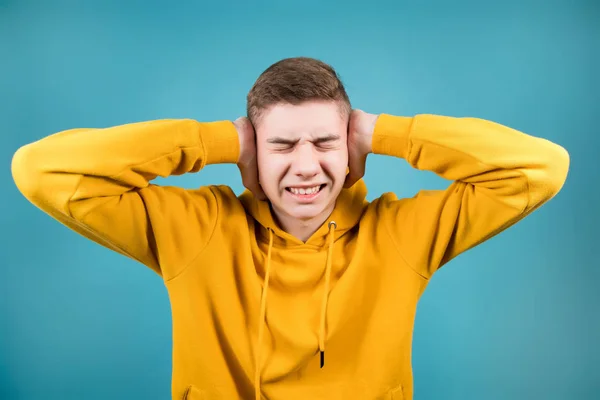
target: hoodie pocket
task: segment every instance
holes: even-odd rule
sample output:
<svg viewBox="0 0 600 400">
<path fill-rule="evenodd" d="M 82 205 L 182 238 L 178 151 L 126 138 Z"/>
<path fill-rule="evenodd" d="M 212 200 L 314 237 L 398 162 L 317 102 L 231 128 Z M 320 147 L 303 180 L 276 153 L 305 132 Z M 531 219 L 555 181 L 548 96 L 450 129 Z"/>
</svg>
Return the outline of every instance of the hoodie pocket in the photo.
<svg viewBox="0 0 600 400">
<path fill-rule="evenodd" d="M 206 400 L 205 396 L 204 396 L 203 392 L 193 385 L 189 385 L 191 386 L 188 386 L 184 393 L 182 400 Z"/>
</svg>

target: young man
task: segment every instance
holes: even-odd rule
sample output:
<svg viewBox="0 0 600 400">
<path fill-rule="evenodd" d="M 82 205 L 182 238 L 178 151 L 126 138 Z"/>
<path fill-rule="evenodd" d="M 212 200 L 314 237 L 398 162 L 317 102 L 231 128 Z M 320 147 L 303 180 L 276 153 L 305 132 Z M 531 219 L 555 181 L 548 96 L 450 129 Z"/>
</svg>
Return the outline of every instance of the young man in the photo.
<svg viewBox="0 0 600 400">
<path fill-rule="evenodd" d="M 569 154 L 558 145 L 485 120 L 428 115 L 408 117 L 352 111 L 348 97 L 335 71 L 328 65 L 310 58 L 291 58 L 272 65 L 258 79 L 248 95 L 248 117 L 232 121 L 159 120 L 101 129 L 74 129 L 55 134 L 18 149 L 11 166 L 16 185 L 29 201 L 76 232 L 150 267 L 163 278 L 171 300 L 173 324 L 173 399 L 413 399 L 411 344 L 416 305 L 434 272 L 451 259 L 516 223 L 556 195 L 567 178 Z M 403 158 L 415 169 L 432 171 L 454 182 L 444 191 L 424 191 L 412 198 L 400 199 L 390 193 L 368 203 L 363 176 L 366 157 L 371 153 Z M 247 190 L 238 197 L 227 186 L 212 186 L 191 190 L 153 185 L 153 178 L 200 171 L 207 164 L 238 163 Z"/>
</svg>

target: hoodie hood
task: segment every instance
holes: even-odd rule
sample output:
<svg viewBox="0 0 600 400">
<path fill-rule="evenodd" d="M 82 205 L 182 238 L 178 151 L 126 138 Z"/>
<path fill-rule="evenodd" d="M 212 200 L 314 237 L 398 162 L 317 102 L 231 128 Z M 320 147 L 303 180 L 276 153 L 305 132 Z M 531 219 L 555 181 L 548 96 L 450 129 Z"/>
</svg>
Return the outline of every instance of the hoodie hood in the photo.
<svg viewBox="0 0 600 400">
<path fill-rule="evenodd" d="M 329 222 L 334 221 L 336 225 L 334 239 L 338 238 L 354 227 L 359 221 L 368 202 L 366 198 L 367 188 L 362 178 L 351 187 L 342 189 L 337 199 L 333 212 L 316 232 L 305 242 L 282 230 L 275 221 L 269 201 L 257 200 L 247 188 L 239 197 L 242 204 L 246 211 L 260 226 L 257 233 L 262 241 L 269 241 L 269 230 L 274 233 L 273 245 L 277 247 L 290 247 L 306 245 L 321 247 L 325 246 L 329 232 Z"/>
</svg>

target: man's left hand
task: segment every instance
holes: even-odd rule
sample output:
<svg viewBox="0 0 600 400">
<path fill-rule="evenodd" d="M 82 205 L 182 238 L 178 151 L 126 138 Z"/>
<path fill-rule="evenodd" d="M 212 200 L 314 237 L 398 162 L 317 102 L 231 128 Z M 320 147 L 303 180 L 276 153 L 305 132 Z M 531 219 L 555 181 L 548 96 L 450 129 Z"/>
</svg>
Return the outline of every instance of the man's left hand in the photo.
<svg viewBox="0 0 600 400">
<path fill-rule="evenodd" d="M 376 122 L 379 115 L 367 113 L 361 110 L 356 109 L 351 112 L 349 120 L 347 146 L 348 144 L 348 162 L 350 170 L 344 185 L 345 189 L 350 187 L 364 176 L 366 163 L 367 155 L 372 152 L 372 137 Z"/>
</svg>

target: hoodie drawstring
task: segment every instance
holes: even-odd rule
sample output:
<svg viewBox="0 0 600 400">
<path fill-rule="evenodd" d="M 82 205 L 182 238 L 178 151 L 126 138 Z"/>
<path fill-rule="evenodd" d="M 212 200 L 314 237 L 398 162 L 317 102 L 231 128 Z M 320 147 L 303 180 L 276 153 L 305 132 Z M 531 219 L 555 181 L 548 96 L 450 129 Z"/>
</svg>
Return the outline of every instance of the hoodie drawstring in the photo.
<svg viewBox="0 0 600 400">
<path fill-rule="evenodd" d="M 273 230 L 269 228 L 269 243 L 265 275 L 264 285 L 261 298 L 258 333 L 258 340 L 255 361 L 255 376 L 254 383 L 256 400 L 261 400 L 261 392 L 260 388 L 261 384 L 260 377 L 261 377 L 260 362 L 262 340 L 264 331 L 264 326 L 266 323 L 266 302 L 269 283 L 271 264 L 271 256 L 273 244 Z M 332 268 L 333 248 L 335 236 L 334 235 L 337 225 L 335 221 L 331 221 L 328 225 L 329 230 L 328 239 L 329 243 L 327 256 L 325 278 L 325 285 L 323 299 L 321 309 L 319 336 L 320 368 L 324 367 L 324 360 L 326 328 L 326 321 L 330 281 Z"/>
<path fill-rule="evenodd" d="M 319 334 L 320 363 L 320 367 L 323 368 L 324 364 L 325 340 L 326 333 L 325 335 L 327 309 L 329 292 L 331 269 L 332 271 L 332 261 L 335 229 L 337 225 L 334 220 L 329 223 L 329 245 L 326 264 L 325 286 L 322 304 Z"/>
<path fill-rule="evenodd" d="M 273 232 L 269 227 L 269 245 L 268 250 L 264 284 L 261 299 L 258 333 L 258 339 L 255 363 L 255 380 L 254 384 L 255 390 L 255 400 L 261 400 L 260 389 L 260 360 L 263 332 L 266 321 L 266 300 L 269 282 L 271 263 L 271 255 L 273 243 Z"/>
</svg>

